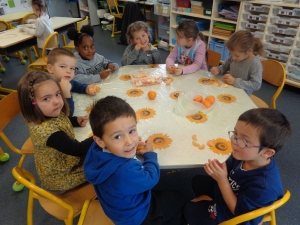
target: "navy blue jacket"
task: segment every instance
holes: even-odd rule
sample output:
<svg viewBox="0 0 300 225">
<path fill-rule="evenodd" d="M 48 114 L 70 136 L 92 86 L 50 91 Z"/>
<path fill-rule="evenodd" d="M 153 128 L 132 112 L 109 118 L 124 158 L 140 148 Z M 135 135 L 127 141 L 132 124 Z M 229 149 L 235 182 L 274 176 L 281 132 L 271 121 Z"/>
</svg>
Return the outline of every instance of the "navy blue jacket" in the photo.
<svg viewBox="0 0 300 225">
<path fill-rule="evenodd" d="M 69 116 L 72 117 L 74 113 L 74 101 L 72 97 L 72 92 L 76 93 L 85 94 L 86 94 L 86 87 L 88 86 L 87 84 L 83 84 L 78 82 L 74 80 L 71 80 L 70 82 L 72 86 L 71 91 L 71 98 L 66 98 L 67 101 L 69 106 L 70 114 Z"/>
</svg>

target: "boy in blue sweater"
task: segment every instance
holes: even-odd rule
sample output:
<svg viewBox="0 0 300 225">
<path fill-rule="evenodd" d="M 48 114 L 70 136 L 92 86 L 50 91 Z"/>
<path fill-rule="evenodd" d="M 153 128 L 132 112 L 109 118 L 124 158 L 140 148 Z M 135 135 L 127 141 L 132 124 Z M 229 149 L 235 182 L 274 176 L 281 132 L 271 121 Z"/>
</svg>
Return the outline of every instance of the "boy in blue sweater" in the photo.
<svg viewBox="0 0 300 225">
<path fill-rule="evenodd" d="M 89 117 L 92 130 L 94 142 L 87 153 L 84 164 L 84 173 L 88 182 L 93 184 L 101 205 L 106 215 L 117 225 L 176 225 L 181 225 L 186 224 L 182 214 L 185 201 L 180 195 L 172 191 L 166 191 L 150 190 L 159 182 L 160 170 L 157 159 L 157 155 L 154 151 L 150 141 L 141 142 L 137 132 L 136 116 L 135 112 L 128 103 L 121 99 L 113 96 L 108 96 L 98 101 L 92 109 Z M 141 162 L 136 158 L 136 154 L 143 155 L 145 161 Z M 145 146 L 141 150 L 137 151 L 137 145 Z"/>
<path fill-rule="evenodd" d="M 65 97 L 68 103 L 70 111 L 70 115 L 68 116 L 73 116 L 74 110 L 74 103 L 71 92 L 91 95 L 95 95 L 97 91 L 96 84 L 91 84 L 89 85 L 80 83 L 74 80 L 73 79 L 75 74 L 76 66 L 76 58 L 74 54 L 70 51 L 66 49 L 62 48 L 56 48 L 51 50 L 48 56 L 47 63 L 47 68 L 48 72 L 56 78 L 59 82 Z"/>
<path fill-rule="evenodd" d="M 209 176 L 199 175 L 192 178 L 192 187 L 196 196 L 207 195 L 212 199 L 211 201 L 203 200 L 200 198 L 196 198 L 186 205 L 184 212 L 185 217 L 189 225 L 217 224 L 253 210 L 270 205 L 284 195 L 281 179 L 277 165 L 273 157 L 277 152 L 281 150 L 291 134 L 291 128 L 289 123 L 285 116 L 277 110 L 265 108 L 259 108 L 246 111 L 239 117 L 234 130 L 228 132 L 232 148 L 232 154 L 225 162 L 221 163 L 217 160 L 209 160 L 204 169 Z M 248 225 L 256 225 L 261 223 L 263 216 L 244 223 Z"/>
</svg>

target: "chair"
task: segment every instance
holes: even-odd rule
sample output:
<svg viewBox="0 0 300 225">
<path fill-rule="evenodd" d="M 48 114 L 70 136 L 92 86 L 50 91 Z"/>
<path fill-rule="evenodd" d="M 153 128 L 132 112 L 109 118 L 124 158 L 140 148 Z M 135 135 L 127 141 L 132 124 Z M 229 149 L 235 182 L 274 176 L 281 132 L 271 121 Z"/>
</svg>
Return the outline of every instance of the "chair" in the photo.
<svg viewBox="0 0 300 225">
<path fill-rule="evenodd" d="M 26 157 L 30 154 L 34 154 L 34 150 L 33 145 L 31 141 L 31 138 L 28 138 L 21 148 L 20 150 L 14 146 L 11 142 L 3 132 L 4 128 L 20 113 L 20 111 L 17 93 L 16 90 L 5 97 L 1 100 L 0 101 L 0 113 L 1 117 L 0 124 L 0 136 L 9 148 L 14 152 L 18 154 L 22 155 L 20 160 L 18 164 L 18 167 L 22 167 L 23 164 Z M 4 162 L 8 160 L 9 160 L 9 155 L 8 153 L 4 153 L 2 149 L 0 147 L 0 161 Z M 20 191 L 25 187 L 18 182 L 13 183 L 13 190 L 16 191 Z"/>
<path fill-rule="evenodd" d="M 99 224 L 104 225 L 114 225 L 114 224 L 105 214 L 98 200 L 86 200 L 82 209 L 80 217 L 78 223 L 78 225 L 95 225 Z"/>
<path fill-rule="evenodd" d="M 215 51 L 209 49 L 208 48 L 206 52 L 207 56 L 206 55 L 207 59 L 207 65 L 210 67 L 214 67 L 219 66 L 220 61 L 222 56 L 221 54 Z"/>
<path fill-rule="evenodd" d="M 276 221 L 275 210 L 276 209 L 280 207 L 287 202 L 290 198 L 291 193 L 287 190 L 284 191 L 284 196 L 280 199 L 274 202 L 272 205 L 260 208 L 257 209 L 247 213 L 243 214 L 221 223 L 218 225 L 236 225 L 245 222 L 249 221 L 256 218 L 264 215 L 263 219 L 259 225 L 262 225 L 264 221 L 265 222 L 270 222 L 270 225 L 276 225 Z M 202 195 L 192 200 L 195 202 L 206 200 L 210 201 L 212 199 L 206 195 Z"/>
<path fill-rule="evenodd" d="M 58 34 L 57 32 L 53 32 L 46 40 L 43 46 L 42 52 L 42 56 L 39 58 L 34 62 L 29 65 L 27 71 L 34 70 L 40 70 L 48 72 L 47 71 L 46 67 L 47 65 L 47 50 L 58 47 Z"/>
<path fill-rule="evenodd" d="M 80 214 L 85 201 L 91 199 L 95 199 L 96 195 L 92 184 L 86 183 L 79 186 L 62 194 L 54 194 L 47 191 L 37 186 L 35 177 L 29 172 L 22 168 L 18 167 L 13 167 L 12 172 L 13 176 L 22 184 L 29 189 L 28 205 L 27 214 L 27 225 L 33 225 L 33 209 L 34 199 L 38 200 L 45 211 L 57 218 L 64 221 L 66 225 L 73 225 L 73 218 Z"/>
<path fill-rule="evenodd" d="M 64 45 L 63 48 L 71 49 L 75 49 L 74 42 L 72 39 L 67 45 L 66 43 L 66 39 L 65 34 L 62 34 L 62 40 Z M 81 31 L 79 30 L 83 27 L 81 26 L 88 25 L 88 16 L 86 16 L 84 20 L 77 22 L 76 23 L 76 28 L 79 33 Z"/>
<path fill-rule="evenodd" d="M 265 81 L 273 85 L 278 87 L 274 95 L 272 96 L 271 103 L 273 109 L 276 109 L 276 101 L 282 90 L 284 86 L 286 77 L 286 73 L 285 69 L 281 63 L 275 60 L 269 60 L 269 59 L 261 62 L 263 67 L 262 78 Z M 251 99 L 255 104 L 258 108 L 269 108 L 268 104 L 261 99 L 254 95 L 249 96 Z"/>
<path fill-rule="evenodd" d="M 120 13 L 118 6 L 118 1 L 116 0 L 107 0 L 107 4 L 110 12 L 110 14 L 114 16 L 113 21 L 112 28 L 112 32 L 111 37 L 114 37 L 115 34 L 118 34 L 122 32 L 120 31 L 115 31 L 116 22 L 116 18 L 122 19 L 123 15 L 123 13 Z M 112 8 L 116 9 L 115 10 L 115 12 L 112 11 Z"/>
</svg>

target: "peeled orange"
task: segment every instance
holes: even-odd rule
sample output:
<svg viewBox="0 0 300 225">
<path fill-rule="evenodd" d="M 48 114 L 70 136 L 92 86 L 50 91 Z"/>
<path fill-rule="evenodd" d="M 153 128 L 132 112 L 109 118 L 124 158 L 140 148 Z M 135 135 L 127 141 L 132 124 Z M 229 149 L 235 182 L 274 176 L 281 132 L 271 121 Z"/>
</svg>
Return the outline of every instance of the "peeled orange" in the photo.
<svg viewBox="0 0 300 225">
<path fill-rule="evenodd" d="M 193 100 L 194 101 L 201 103 L 203 99 L 201 95 L 198 95 L 194 97 Z"/>
<path fill-rule="evenodd" d="M 208 96 L 204 99 L 207 100 L 211 102 L 212 105 L 215 101 L 215 97 L 211 95 Z"/>
<path fill-rule="evenodd" d="M 202 103 L 206 108 L 210 108 L 212 104 L 209 100 L 206 99 L 202 101 Z"/>
<path fill-rule="evenodd" d="M 148 97 L 150 100 L 154 100 L 156 97 L 156 92 L 154 91 L 149 91 L 148 93 Z"/>
</svg>

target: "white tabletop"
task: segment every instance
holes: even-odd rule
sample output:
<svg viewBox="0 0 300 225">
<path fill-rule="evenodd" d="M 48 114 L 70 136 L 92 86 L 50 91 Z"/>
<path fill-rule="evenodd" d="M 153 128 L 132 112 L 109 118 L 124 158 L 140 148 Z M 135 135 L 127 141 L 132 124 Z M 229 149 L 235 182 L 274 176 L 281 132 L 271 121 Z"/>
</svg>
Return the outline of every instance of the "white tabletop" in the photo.
<svg viewBox="0 0 300 225">
<path fill-rule="evenodd" d="M 152 143 L 156 139 L 159 143 L 153 146 L 158 154 L 158 158 L 161 168 L 187 168 L 203 166 L 209 159 L 218 159 L 225 162 L 231 151 L 231 147 L 228 135 L 228 131 L 233 130 L 238 117 L 245 111 L 257 107 L 243 90 L 230 86 L 226 88 L 221 81 L 221 77 L 217 76 L 219 84 L 211 81 L 211 85 L 205 85 L 199 82 L 199 79 L 203 78 L 207 79 L 205 71 L 199 71 L 193 74 L 179 76 L 177 77 L 168 75 L 174 79 L 170 86 L 163 83 L 149 86 L 139 87 L 135 87 L 131 81 L 124 81 L 120 79 L 123 74 L 129 74 L 142 66 L 126 66 L 121 68 L 112 75 L 114 76 L 98 84 L 101 89 L 95 96 L 90 96 L 83 94 L 72 94 L 75 102 L 75 110 L 74 115 L 87 115 L 90 107 L 94 101 L 99 99 L 108 95 L 114 95 L 126 100 L 133 108 L 136 111 L 138 119 L 138 132 L 144 141 L 151 136 Z M 216 96 L 216 101 L 211 108 L 202 110 L 202 119 L 196 120 L 182 116 L 176 115 L 174 110 L 178 108 L 178 100 L 171 98 L 172 94 L 178 91 L 186 95 L 192 92 L 203 96 L 212 95 Z M 75 128 L 75 133 L 76 137 L 80 142 L 92 134 L 89 123 L 85 128 Z M 137 97 L 130 97 L 127 93 L 128 89 L 138 88 L 141 95 Z M 155 100 L 148 100 L 147 93 L 151 90 L 156 90 L 157 96 Z M 227 96 L 235 101 L 227 103 L 222 102 L 222 95 Z M 144 116 L 138 112 L 144 110 L 150 112 L 150 116 Z M 163 73 L 167 76 L 167 72 L 163 69 Z M 163 68 L 166 65 L 159 65 Z"/>
<path fill-rule="evenodd" d="M 28 13 L 30 12 L 28 11 L 24 12 L 16 12 L 3 15 L 0 16 L 0 20 L 3 20 L 7 22 L 11 22 L 16 20 L 20 20 Z"/>
<path fill-rule="evenodd" d="M 0 48 L 6 48 L 8 47 L 27 40 L 33 38 L 34 36 L 29 34 L 25 32 L 22 32 L 15 28 L 16 29 L 12 29 L 2 32 L 0 32 Z M 76 22 L 82 20 L 81 18 L 60 17 L 52 17 L 51 19 L 52 25 L 54 30 L 58 29 L 62 27 Z"/>
</svg>

